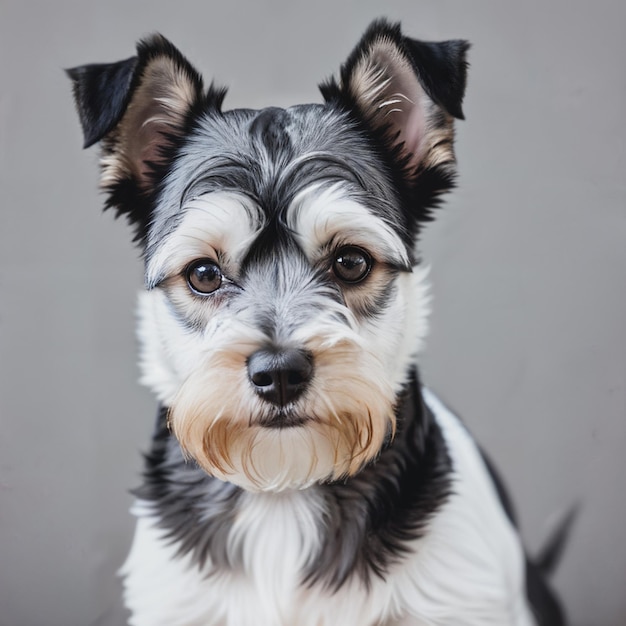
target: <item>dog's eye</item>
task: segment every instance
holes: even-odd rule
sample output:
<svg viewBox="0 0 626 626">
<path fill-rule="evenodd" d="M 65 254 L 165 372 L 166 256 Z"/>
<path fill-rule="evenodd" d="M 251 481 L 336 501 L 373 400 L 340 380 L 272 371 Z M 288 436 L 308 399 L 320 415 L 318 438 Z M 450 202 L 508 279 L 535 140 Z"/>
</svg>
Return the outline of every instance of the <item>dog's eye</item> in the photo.
<svg viewBox="0 0 626 626">
<path fill-rule="evenodd" d="M 196 293 L 202 295 L 209 294 L 219 289 L 222 283 L 222 273 L 220 267 L 214 262 L 207 259 L 196 261 L 189 265 L 186 271 L 187 282 L 191 290 Z"/>
<path fill-rule="evenodd" d="M 358 247 L 352 246 L 347 246 L 340 249 L 335 258 L 333 265 L 333 270 L 336 276 L 345 283 L 356 283 L 362 281 L 370 272 L 372 265 L 372 260 L 368 253 Z"/>
</svg>

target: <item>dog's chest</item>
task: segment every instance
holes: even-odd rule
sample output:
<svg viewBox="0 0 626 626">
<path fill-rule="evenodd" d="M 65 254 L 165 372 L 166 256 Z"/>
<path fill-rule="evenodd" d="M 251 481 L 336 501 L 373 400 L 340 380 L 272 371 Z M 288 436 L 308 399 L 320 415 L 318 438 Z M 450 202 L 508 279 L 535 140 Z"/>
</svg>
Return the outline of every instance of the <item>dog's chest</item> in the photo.
<svg viewBox="0 0 626 626">
<path fill-rule="evenodd" d="M 381 612 L 380 601 L 369 598 L 362 585 L 348 583 L 335 593 L 317 585 L 302 584 L 304 572 L 319 552 L 325 521 L 325 505 L 321 495 L 310 489 L 305 492 L 296 491 L 279 494 L 244 494 L 238 503 L 234 521 L 227 537 L 227 554 L 234 567 L 206 576 L 188 556 L 180 558 L 150 517 L 140 517 L 132 550 L 124 569 L 127 605 L 134 609 L 130 624 L 137 626 L 244 626 L 253 624 L 257 626 L 322 626 L 377 623 Z M 151 586 L 143 584 L 150 578 Z M 375 616 L 367 615 L 373 608 Z"/>
<path fill-rule="evenodd" d="M 404 626 L 441 625 L 452 626 L 527 626 L 532 623 L 523 595 L 521 548 L 511 528 L 496 502 L 484 471 L 471 468 L 479 460 L 474 446 L 453 421 L 448 425 L 448 443 L 456 460 L 455 493 L 432 520 L 425 536 L 412 542 L 406 554 L 391 567 L 384 581 L 374 575 L 369 590 L 353 575 L 336 593 L 320 584 L 301 585 L 303 574 L 318 552 L 324 536 L 327 511 L 321 492 L 314 489 L 273 494 L 244 494 L 236 506 L 235 515 L 226 539 L 228 559 L 235 565 L 208 576 L 189 555 L 181 557 L 151 516 L 139 517 L 133 548 L 124 569 L 127 606 L 132 610 L 131 626 Z"/>
<path fill-rule="evenodd" d="M 326 590 L 321 584 L 308 585 L 302 583 L 304 572 L 319 552 L 325 513 L 323 498 L 310 490 L 280 494 L 245 494 L 238 504 L 234 522 L 228 535 L 228 554 L 235 567 L 207 576 L 188 557 L 178 558 L 175 548 L 163 539 L 163 534 L 149 517 L 140 517 L 132 550 L 124 569 L 127 605 L 134 610 L 130 625 L 137 626 L 323 626 L 379 624 L 381 615 L 387 613 L 388 589 L 381 585 L 379 591 L 368 591 L 356 580 L 344 584 L 339 591 Z M 386 598 L 379 597 L 382 589 Z"/>
</svg>

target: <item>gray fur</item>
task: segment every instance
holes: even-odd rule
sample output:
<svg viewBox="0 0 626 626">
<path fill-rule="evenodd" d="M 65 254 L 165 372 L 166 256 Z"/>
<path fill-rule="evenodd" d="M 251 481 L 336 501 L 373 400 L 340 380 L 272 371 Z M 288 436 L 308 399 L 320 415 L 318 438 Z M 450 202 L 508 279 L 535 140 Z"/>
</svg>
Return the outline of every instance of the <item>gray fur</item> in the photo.
<svg viewBox="0 0 626 626">
<path fill-rule="evenodd" d="M 267 219 L 283 211 L 298 192 L 314 183 L 332 184 L 341 181 L 358 200 L 402 233 L 408 228 L 396 191 L 393 187 L 385 165 L 369 139 L 344 112 L 322 105 L 302 105 L 285 109 L 268 109 L 260 111 L 238 110 L 221 113 L 210 111 L 199 118 L 192 133 L 187 137 L 164 184 L 162 193 L 155 207 L 147 240 L 146 257 L 148 261 L 163 240 L 177 225 L 186 202 L 214 190 L 243 192 L 262 208 Z M 263 127 L 254 124 L 263 115 Z"/>
</svg>

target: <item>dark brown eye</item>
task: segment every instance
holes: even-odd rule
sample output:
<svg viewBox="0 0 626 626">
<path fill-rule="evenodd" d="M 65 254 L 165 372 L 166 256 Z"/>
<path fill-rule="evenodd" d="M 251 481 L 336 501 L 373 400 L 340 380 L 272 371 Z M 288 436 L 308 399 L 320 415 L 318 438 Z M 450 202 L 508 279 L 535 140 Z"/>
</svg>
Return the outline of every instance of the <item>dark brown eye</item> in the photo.
<svg viewBox="0 0 626 626">
<path fill-rule="evenodd" d="M 188 267 L 186 273 L 187 282 L 191 290 L 196 293 L 202 295 L 209 294 L 219 289 L 222 283 L 222 273 L 220 267 L 214 262 L 207 259 L 192 262 Z"/>
<path fill-rule="evenodd" d="M 368 253 L 358 247 L 352 246 L 347 246 L 340 249 L 335 258 L 333 265 L 333 270 L 336 276 L 345 283 L 357 283 L 366 278 L 370 271 L 372 266 L 372 260 Z"/>
</svg>

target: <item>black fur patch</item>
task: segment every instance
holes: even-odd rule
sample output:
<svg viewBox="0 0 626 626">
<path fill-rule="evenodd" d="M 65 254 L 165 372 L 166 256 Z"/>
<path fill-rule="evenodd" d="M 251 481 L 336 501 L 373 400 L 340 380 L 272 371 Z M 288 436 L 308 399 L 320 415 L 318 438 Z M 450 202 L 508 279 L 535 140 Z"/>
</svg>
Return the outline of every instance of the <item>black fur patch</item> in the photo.
<svg viewBox="0 0 626 626">
<path fill-rule="evenodd" d="M 139 498 L 152 504 L 159 517 L 160 526 L 166 531 L 166 538 L 178 543 L 180 556 L 190 553 L 197 564 L 203 567 L 209 555 L 216 568 L 232 566 L 227 556 L 226 540 L 236 514 L 236 504 L 243 491 L 239 487 L 210 477 L 192 461 L 186 462 L 177 441 L 167 427 L 167 408 L 160 408 L 151 450 L 145 457 L 144 484 L 132 493 Z"/>
<path fill-rule="evenodd" d="M 73 82 L 74 95 L 84 135 L 84 148 L 88 148 L 98 141 L 114 128 L 128 105 L 131 92 L 131 86 L 138 62 L 137 56 L 111 64 L 93 64 L 69 69 L 65 71 Z M 103 107 L 103 99 L 109 106 Z"/>
</svg>

